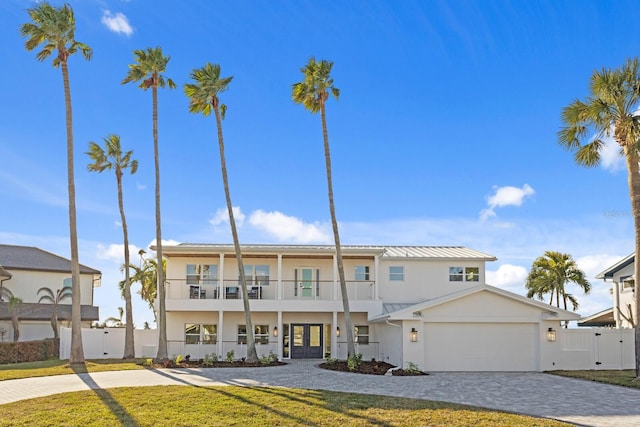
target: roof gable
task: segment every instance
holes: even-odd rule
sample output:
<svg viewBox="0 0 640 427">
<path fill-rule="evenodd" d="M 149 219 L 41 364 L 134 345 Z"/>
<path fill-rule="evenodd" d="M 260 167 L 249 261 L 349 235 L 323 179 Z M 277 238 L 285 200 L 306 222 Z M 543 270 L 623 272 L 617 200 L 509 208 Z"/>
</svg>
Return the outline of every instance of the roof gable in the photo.
<svg viewBox="0 0 640 427">
<path fill-rule="evenodd" d="M 8 245 L 0 244 L 0 264 L 7 270 L 21 270 L 44 271 L 50 271 L 71 273 L 71 262 L 70 260 L 54 254 L 35 247 L 27 246 Z M 80 273 L 85 274 L 92 274 L 96 275 L 101 274 L 101 272 L 87 266 L 80 264 Z"/>
<path fill-rule="evenodd" d="M 421 316 L 417 313 L 457 301 L 480 293 L 487 292 L 503 297 L 546 313 L 555 320 L 579 320 L 581 315 L 565 310 L 498 288 L 484 284 L 417 303 L 405 308 L 390 313 L 386 313 L 371 320 L 405 320 L 414 319 Z"/>
<path fill-rule="evenodd" d="M 615 264 L 608 268 L 603 271 L 596 276 L 597 279 L 605 279 L 613 278 L 614 274 L 624 268 L 633 263 L 635 257 L 635 253 L 632 253 Z"/>
</svg>

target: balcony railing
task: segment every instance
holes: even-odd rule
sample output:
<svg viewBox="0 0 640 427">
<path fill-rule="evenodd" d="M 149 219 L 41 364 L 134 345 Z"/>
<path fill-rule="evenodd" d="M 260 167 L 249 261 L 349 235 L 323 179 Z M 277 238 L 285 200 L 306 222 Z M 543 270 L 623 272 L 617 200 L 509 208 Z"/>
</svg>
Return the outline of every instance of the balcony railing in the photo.
<svg viewBox="0 0 640 427">
<path fill-rule="evenodd" d="M 247 289 L 249 299 L 269 300 L 341 300 L 341 293 L 339 284 L 335 286 L 333 281 L 306 281 L 282 280 L 280 290 L 277 280 L 260 279 L 259 281 L 248 284 Z M 198 283 L 191 283 L 191 280 L 183 279 L 168 279 L 167 284 L 167 298 L 172 299 L 242 299 L 242 291 L 238 280 L 226 280 L 221 283 L 217 281 L 202 281 Z M 347 281 L 347 292 L 350 300 L 374 300 L 374 281 Z"/>
</svg>

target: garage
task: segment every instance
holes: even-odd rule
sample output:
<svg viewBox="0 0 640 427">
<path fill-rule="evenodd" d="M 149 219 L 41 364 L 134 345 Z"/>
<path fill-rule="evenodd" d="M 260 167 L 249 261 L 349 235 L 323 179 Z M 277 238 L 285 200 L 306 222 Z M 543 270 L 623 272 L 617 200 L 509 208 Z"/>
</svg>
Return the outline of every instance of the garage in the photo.
<svg viewBox="0 0 640 427">
<path fill-rule="evenodd" d="M 431 371 L 538 371 L 538 325 L 537 323 L 435 323 L 429 322 L 424 324 L 424 361 L 426 370 Z"/>
</svg>

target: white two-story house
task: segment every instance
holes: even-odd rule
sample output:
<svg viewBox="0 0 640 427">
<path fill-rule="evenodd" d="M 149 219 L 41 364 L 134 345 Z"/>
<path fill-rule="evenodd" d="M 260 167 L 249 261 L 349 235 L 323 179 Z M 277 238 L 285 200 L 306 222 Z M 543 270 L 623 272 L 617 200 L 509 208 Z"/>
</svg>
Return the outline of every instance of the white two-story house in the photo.
<svg viewBox="0 0 640 427">
<path fill-rule="evenodd" d="M 71 286 L 71 261 L 67 259 L 35 247 L 0 244 L 0 286 L 9 289 L 14 297 L 20 298 L 23 302 L 16 307 L 19 321 L 19 341 L 37 340 L 54 337 L 51 320 L 53 311 L 51 303 L 38 303 L 42 293 L 38 294 L 40 288 L 49 288 L 54 295 L 65 285 Z M 89 328 L 92 322 L 98 320 L 99 316 L 98 306 L 94 306 L 94 287 L 100 286 L 101 272 L 80 264 L 81 306 L 82 327 Z M 13 329 L 11 325 L 12 314 L 9 309 L 9 302 L 0 300 L 0 335 L 4 341 L 13 341 Z M 69 326 L 71 318 L 71 299 L 67 298 L 59 303 L 59 326 Z"/>
<path fill-rule="evenodd" d="M 603 311 L 584 318 L 579 323 L 580 326 L 593 326 L 623 328 L 633 328 L 637 318 L 634 298 L 635 294 L 634 265 L 635 254 L 632 253 L 606 269 L 596 276 L 597 279 L 602 279 L 606 282 L 611 281 L 612 285 L 611 290 L 613 307 Z"/>
<path fill-rule="evenodd" d="M 493 256 L 462 247 L 398 246 L 343 246 L 343 260 L 357 350 L 366 359 L 374 358 L 405 367 L 410 361 L 427 370 L 510 370 L 533 371 L 547 369 L 545 355 L 551 342 L 548 333 L 559 328 L 561 321 L 579 319 L 578 315 L 485 284 L 485 262 L 496 260 Z M 334 247 L 329 245 L 261 245 L 242 245 L 242 252 L 255 336 L 259 356 L 274 352 L 281 358 L 346 358 L 345 323 Z M 199 358 L 212 353 L 224 358 L 231 350 L 236 358 L 246 354 L 246 330 L 234 245 L 218 244 L 181 244 L 162 247 L 167 263 L 167 330 L 169 355 L 186 354 Z"/>
</svg>

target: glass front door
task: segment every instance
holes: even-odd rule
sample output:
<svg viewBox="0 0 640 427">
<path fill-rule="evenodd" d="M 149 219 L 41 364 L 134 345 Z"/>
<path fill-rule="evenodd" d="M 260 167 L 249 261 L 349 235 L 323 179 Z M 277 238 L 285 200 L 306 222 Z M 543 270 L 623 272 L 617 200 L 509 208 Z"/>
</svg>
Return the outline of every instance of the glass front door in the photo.
<svg viewBox="0 0 640 427">
<path fill-rule="evenodd" d="M 322 344 L 323 340 L 323 324 L 291 324 L 291 358 L 323 358 L 323 348 Z"/>
</svg>

